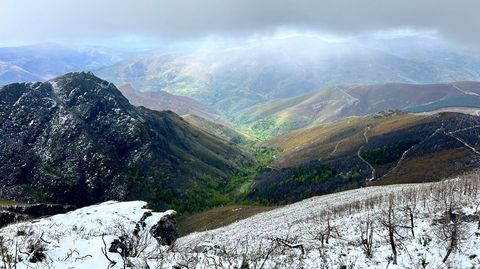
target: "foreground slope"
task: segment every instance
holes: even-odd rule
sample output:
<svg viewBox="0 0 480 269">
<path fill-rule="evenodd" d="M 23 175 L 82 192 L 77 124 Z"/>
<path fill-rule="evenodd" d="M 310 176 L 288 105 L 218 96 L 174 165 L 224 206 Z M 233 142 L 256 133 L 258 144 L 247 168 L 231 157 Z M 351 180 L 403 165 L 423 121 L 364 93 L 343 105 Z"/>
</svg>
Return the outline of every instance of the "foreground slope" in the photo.
<svg viewBox="0 0 480 269">
<path fill-rule="evenodd" d="M 140 220 L 144 219 L 143 223 L 150 228 L 164 216 L 176 213 L 170 210 L 165 212 L 152 212 L 152 210 L 146 209 L 147 203 L 142 201 L 131 201 L 125 202 L 109 201 L 103 203 L 81 208 L 65 214 L 60 214 L 40 219 L 8 226 L 0 231 L 0 246 L 12 249 L 2 253 L 4 261 L 8 260 L 6 253 L 15 253 L 15 247 L 24 253 L 18 255 L 17 262 L 6 262 L 2 265 L 18 268 L 106 268 L 109 262 L 102 253 L 102 248 L 108 249 L 112 241 L 122 235 L 129 236 Z M 122 257 L 117 254 L 108 253 L 109 257 L 118 264 L 122 264 Z M 144 243 L 154 247 L 156 242 L 154 237 L 143 238 Z M 36 254 L 31 251 L 35 249 Z"/>
<path fill-rule="evenodd" d="M 6 198 L 83 205 L 113 198 L 122 199 L 141 197 L 161 208 L 172 202 L 184 200 L 193 185 L 202 186 L 203 180 L 207 179 L 222 183 L 236 170 L 235 160 L 249 160 L 241 151 L 226 142 L 191 125 L 172 112 L 159 112 L 132 106 L 113 84 L 98 78 L 89 73 L 71 73 L 44 83 L 12 84 L 0 88 L 0 118 L 4 119 L 0 124 L 1 145 L 0 150 L 0 194 Z"/>
<path fill-rule="evenodd" d="M 208 264 L 225 264 L 229 269 L 247 262 L 251 267 L 278 268 L 475 268 L 480 265 L 478 249 L 480 242 L 478 224 L 478 176 L 470 176 L 465 179 L 428 184 L 399 185 L 384 187 L 370 187 L 313 198 L 251 217 L 220 229 L 199 233 L 195 233 L 179 239 L 176 245 L 180 253 L 193 249 L 198 249 L 196 260 L 191 262 L 202 268 L 208 268 Z M 395 235 L 393 241 L 397 253 L 395 259 L 391 245 L 388 222 L 393 225 Z M 371 253 L 366 253 L 366 240 L 371 243 Z M 456 244 L 448 256 L 452 241 Z M 185 260 L 181 254 L 176 254 L 175 258 Z M 214 263 L 212 257 L 216 258 Z"/>
<path fill-rule="evenodd" d="M 115 268 L 133 267 L 138 268 L 352 268 L 476 268 L 480 265 L 478 249 L 480 245 L 479 215 L 478 207 L 480 203 L 478 175 L 470 175 L 463 178 L 437 183 L 399 185 L 384 187 L 370 187 L 312 198 L 248 218 L 218 229 L 189 235 L 180 238 L 170 247 L 159 245 L 149 232 L 153 224 L 160 218 L 173 212 L 154 213 L 144 221 L 136 238 L 132 234 L 137 223 L 147 210 L 143 208 L 145 203 L 137 201 L 119 203 L 109 202 L 84 208 L 68 213 L 39 220 L 11 225 L 0 230 L 4 250 L 0 256 L 16 257 L 17 268 Z M 107 257 L 101 252 L 108 249 L 111 242 L 121 235 L 136 241 L 134 253 L 123 257 L 117 253 L 106 252 Z M 43 254 L 45 258 L 35 263 L 29 262 L 33 249 Z"/>
</svg>

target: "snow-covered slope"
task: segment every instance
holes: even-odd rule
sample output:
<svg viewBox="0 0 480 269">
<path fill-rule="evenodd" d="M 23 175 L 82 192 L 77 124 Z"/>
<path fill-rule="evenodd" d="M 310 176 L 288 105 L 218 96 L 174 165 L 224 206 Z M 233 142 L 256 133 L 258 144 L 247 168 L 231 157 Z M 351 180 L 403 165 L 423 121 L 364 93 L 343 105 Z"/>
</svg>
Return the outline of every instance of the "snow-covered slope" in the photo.
<svg viewBox="0 0 480 269">
<path fill-rule="evenodd" d="M 146 202 L 140 201 L 120 202 L 111 201 L 86 207 L 67 213 L 28 222 L 11 225 L 0 230 L 0 236 L 3 236 L 3 245 L 9 247 L 11 256 L 15 256 L 15 249 L 17 249 L 18 258 L 23 261 L 18 263 L 16 268 L 84 268 L 88 269 L 99 268 L 106 268 L 110 263 L 102 253 L 103 242 L 102 237 L 106 243 L 106 249 L 110 248 L 110 243 L 125 231 L 132 231 L 145 212 L 151 212 L 146 207 Z M 32 263 L 27 261 L 36 254 L 28 253 L 31 246 L 36 244 L 43 246 L 46 257 L 42 262 Z M 163 216 L 172 212 L 168 211 L 163 213 L 152 212 L 152 216 L 145 219 L 147 229 L 152 226 Z M 123 262 L 120 254 L 108 253 L 109 258 L 117 263 L 115 268 L 123 268 Z M 157 241 L 152 237 L 148 237 L 145 244 L 154 247 Z M 1 262 L 0 268 L 3 268 Z"/>
<path fill-rule="evenodd" d="M 442 183 L 399 185 L 380 187 L 370 187 L 308 199 L 273 211 L 263 213 L 216 230 L 193 234 L 179 239 L 176 246 L 179 253 L 195 250 L 200 253 L 196 261 L 181 260 L 180 255 L 176 254 L 176 260 L 182 264 L 200 264 L 206 268 L 212 268 L 216 265 L 232 268 L 248 261 L 250 268 L 416 268 L 478 268 L 480 264 L 480 232 L 477 228 L 478 217 L 476 211 L 480 201 L 477 191 L 480 183 L 478 179 L 457 179 Z M 457 247 L 448 258 L 446 263 L 442 262 L 449 245 L 449 232 L 453 229 L 451 225 L 443 225 L 441 220 L 450 202 L 454 212 L 464 212 L 456 214 L 458 233 Z M 390 200 L 392 203 L 392 221 L 395 225 L 394 241 L 397 253 L 397 265 L 393 265 L 391 245 L 389 241 L 387 223 Z M 367 258 L 362 242 L 362 231 L 365 238 L 367 221 L 373 225 L 372 256 Z M 410 227 L 409 208 L 413 211 L 414 220 L 413 237 Z M 328 222 L 330 222 L 330 239 L 325 243 L 328 230 Z M 324 246 L 320 240 L 324 233 Z M 303 255 L 300 245 L 305 249 Z"/>
<path fill-rule="evenodd" d="M 136 268 L 480 268 L 480 236 L 478 212 L 480 205 L 480 177 L 471 175 L 464 178 L 435 183 L 370 187 L 313 198 L 260 214 L 219 229 L 192 234 L 178 239 L 172 247 L 158 246 L 156 241 L 147 232 L 141 233 L 143 247 L 136 256 L 122 259 L 118 253 L 108 253 L 109 258 L 117 262 L 109 268 L 123 268 L 124 263 Z M 105 268 L 110 264 L 101 251 L 103 247 L 102 234 L 107 245 L 120 234 L 133 231 L 135 225 L 147 210 L 143 208 L 145 202 L 109 202 L 28 223 L 15 224 L 0 230 L 4 243 L 13 254 L 15 244 L 24 262 L 20 262 L 17 268 Z M 41 240 L 47 258 L 43 262 L 34 264 L 27 262 L 26 252 L 32 240 Z M 157 213 L 146 219 L 146 231 L 163 216 L 171 212 Z M 392 245 L 392 240 L 397 254 L 395 265 Z M 443 263 L 450 247 L 451 253 Z"/>
</svg>

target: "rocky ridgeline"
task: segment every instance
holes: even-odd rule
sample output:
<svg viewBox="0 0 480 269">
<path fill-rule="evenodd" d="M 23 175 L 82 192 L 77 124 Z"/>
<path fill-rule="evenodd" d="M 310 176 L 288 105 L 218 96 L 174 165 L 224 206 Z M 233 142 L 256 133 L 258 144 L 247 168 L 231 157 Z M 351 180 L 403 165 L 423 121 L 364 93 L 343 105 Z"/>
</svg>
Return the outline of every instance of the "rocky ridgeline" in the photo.
<svg viewBox="0 0 480 269">
<path fill-rule="evenodd" d="M 217 179 L 225 178 L 236 170 L 235 160 L 247 158 L 243 153 L 228 143 L 191 126 L 173 112 L 160 112 L 132 106 L 114 85 L 89 73 L 71 73 L 44 83 L 16 83 L 0 87 L 0 137 L 0 197 L 29 202 L 44 202 L 82 206 L 108 200 L 147 199 L 158 209 L 166 209 L 173 198 L 181 200 L 184 193 L 195 182 L 206 176 Z M 168 190 L 172 195 L 159 195 Z"/>
</svg>

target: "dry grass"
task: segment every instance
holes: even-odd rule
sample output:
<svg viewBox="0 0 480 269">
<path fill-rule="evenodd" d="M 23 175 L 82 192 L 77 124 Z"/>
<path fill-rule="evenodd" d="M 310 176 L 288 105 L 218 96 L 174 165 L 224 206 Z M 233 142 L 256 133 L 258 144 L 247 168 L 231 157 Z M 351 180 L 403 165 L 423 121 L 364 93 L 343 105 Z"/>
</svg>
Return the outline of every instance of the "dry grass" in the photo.
<svg viewBox="0 0 480 269">
<path fill-rule="evenodd" d="M 25 203 L 15 201 L 6 199 L 1 197 L 0 198 L 0 207 L 5 206 L 20 205 L 24 205 Z"/>
<path fill-rule="evenodd" d="M 465 172 L 464 164 L 474 159 L 473 153 L 467 149 L 459 148 L 455 149 L 445 150 L 419 157 L 405 160 L 399 169 L 395 172 L 386 175 L 382 178 L 370 184 L 378 186 L 394 184 L 419 183 L 437 181 L 443 178 L 449 178 L 462 173 Z M 472 166 L 471 168 L 473 171 L 476 167 Z"/>
<path fill-rule="evenodd" d="M 368 130 L 367 135 L 370 141 L 374 141 L 376 137 L 384 135 L 394 135 L 398 132 L 437 121 L 448 119 L 457 115 L 450 113 L 436 115 L 424 115 L 402 114 L 385 117 L 356 117 L 314 127 L 301 129 L 278 136 L 268 141 L 268 145 L 284 149 L 278 155 L 273 167 L 282 168 L 296 166 L 315 160 L 327 161 L 354 155 L 365 142 L 364 132 Z M 413 183 L 430 181 L 457 175 L 469 169 L 468 163 L 475 158 L 468 149 L 461 148 L 437 152 L 423 156 L 405 160 L 398 171 L 388 172 L 394 165 L 393 163 L 383 166 L 377 166 L 377 175 L 382 177 L 373 184 L 380 185 L 403 183 Z M 395 143 L 394 139 L 388 143 Z"/>
<path fill-rule="evenodd" d="M 431 121 L 431 116 L 419 115 L 409 114 L 404 115 L 399 115 L 392 117 L 382 118 L 381 120 L 377 121 L 375 127 L 373 127 L 370 133 L 372 135 L 379 135 L 400 130 L 416 125 L 426 122 Z"/>
<path fill-rule="evenodd" d="M 230 224 L 236 221 L 244 219 L 259 213 L 274 209 L 279 207 L 256 206 L 248 205 L 230 205 L 211 209 L 203 212 L 202 212 L 180 218 L 179 223 L 179 232 L 181 236 L 194 232 L 199 232 L 219 228 Z"/>
<path fill-rule="evenodd" d="M 387 117 L 356 117 L 346 119 L 329 124 L 325 124 L 313 127 L 301 129 L 283 134 L 268 141 L 267 145 L 283 149 L 283 152 L 278 155 L 277 162 L 273 165 L 276 167 L 292 166 L 307 162 L 313 159 L 322 159 L 351 154 L 355 152 L 361 146 L 365 143 L 364 132 L 369 126 L 368 136 L 371 137 L 394 132 L 420 124 L 432 120 L 432 116 L 422 116 L 407 114 Z"/>
<path fill-rule="evenodd" d="M 333 138 L 339 134 L 347 132 L 351 130 L 362 130 L 366 123 L 364 118 L 350 118 L 348 119 L 329 124 L 325 124 L 308 128 L 304 128 L 283 134 L 279 136 L 275 137 L 268 141 L 268 144 L 272 146 L 281 148 L 287 151 L 296 148 L 305 144 L 317 143 L 321 143 Z"/>
</svg>

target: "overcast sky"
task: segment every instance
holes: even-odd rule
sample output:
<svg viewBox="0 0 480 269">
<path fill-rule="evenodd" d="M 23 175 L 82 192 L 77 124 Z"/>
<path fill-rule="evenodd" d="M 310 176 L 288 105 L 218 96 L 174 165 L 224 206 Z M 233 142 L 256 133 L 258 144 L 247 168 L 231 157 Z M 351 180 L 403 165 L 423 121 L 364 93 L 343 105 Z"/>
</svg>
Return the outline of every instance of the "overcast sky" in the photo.
<svg viewBox="0 0 480 269">
<path fill-rule="evenodd" d="M 190 40 L 207 36 L 223 36 L 230 37 L 271 34 L 281 28 L 326 32 L 339 35 L 353 35 L 379 31 L 406 29 L 436 31 L 441 36 L 460 43 L 472 46 L 480 46 L 480 0 L 474 0 L 287 0 L 54 0 L 0 0 L 0 44 L 23 44 L 56 41 L 71 43 L 83 41 L 117 40 L 150 41 L 154 40 L 173 41 Z"/>
</svg>

